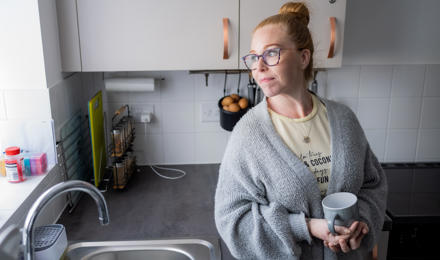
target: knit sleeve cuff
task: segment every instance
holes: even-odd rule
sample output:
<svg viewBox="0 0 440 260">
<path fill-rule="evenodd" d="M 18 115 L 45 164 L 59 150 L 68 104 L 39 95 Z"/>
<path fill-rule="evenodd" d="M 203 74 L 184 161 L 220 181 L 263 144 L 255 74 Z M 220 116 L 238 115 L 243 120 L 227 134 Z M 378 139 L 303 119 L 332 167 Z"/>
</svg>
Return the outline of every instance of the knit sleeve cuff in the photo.
<svg viewBox="0 0 440 260">
<path fill-rule="evenodd" d="M 306 221 L 305 216 L 302 212 L 298 214 L 290 214 L 289 217 L 289 221 L 291 229 L 293 233 L 294 239 L 297 241 L 301 241 L 306 240 L 310 245 L 312 241 L 312 239 L 308 229 Z"/>
</svg>

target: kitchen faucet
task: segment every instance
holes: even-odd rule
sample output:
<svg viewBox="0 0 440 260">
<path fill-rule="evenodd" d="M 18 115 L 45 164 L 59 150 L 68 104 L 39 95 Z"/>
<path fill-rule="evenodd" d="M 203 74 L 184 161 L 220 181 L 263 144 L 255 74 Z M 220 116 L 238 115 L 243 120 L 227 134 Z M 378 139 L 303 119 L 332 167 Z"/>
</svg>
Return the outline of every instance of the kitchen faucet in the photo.
<svg viewBox="0 0 440 260">
<path fill-rule="evenodd" d="M 106 202 L 103 196 L 98 189 L 91 184 L 83 181 L 74 180 L 70 181 L 62 182 L 51 187 L 36 200 L 30 209 L 25 220 L 22 235 L 22 242 L 24 249 L 24 257 L 28 260 L 34 259 L 33 248 L 32 244 L 33 238 L 33 227 L 38 216 L 47 204 L 60 194 L 72 191 L 82 191 L 88 193 L 96 202 L 98 209 L 99 218 L 101 225 L 106 225 L 110 222 L 108 210 Z"/>
</svg>

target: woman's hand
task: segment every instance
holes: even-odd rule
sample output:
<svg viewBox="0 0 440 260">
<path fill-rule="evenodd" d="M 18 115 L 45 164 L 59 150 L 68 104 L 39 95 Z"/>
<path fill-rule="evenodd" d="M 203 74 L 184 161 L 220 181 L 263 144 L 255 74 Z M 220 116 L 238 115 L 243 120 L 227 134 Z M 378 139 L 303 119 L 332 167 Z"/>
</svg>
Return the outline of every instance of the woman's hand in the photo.
<svg viewBox="0 0 440 260">
<path fill-rule="evenodd" d="M 349 229 L 353 231 L 349 238 L 350 239 L 340 239 L 337 241 L 325 241 L 324 239 L 324 245 L 329 248 L 334 252 L 338 252 L 342 250 L 342 252 L 347 253 L 352 250 L 358 249 L 359 248 L 363 238 L 369 231 L 367 224 L 363 222 L 357 221 L 355 221 L 350 227 Z"/>
<path fill-rule="evenodd" d="M 348 240 L 351 236 L 351 235 L 356 229 L 357 225 L 353 227 L 353 225 L 349 228 L 341 226 L 335 226 L 335 230 L 339 235 L 334 235 L 330 232 L 328 228 L 328 224 L 327 220 L 323 219 L 316 219 L 312 218 L 307 221 L 308 228 L 311 235 L 329 243 L 336 245 L 338 245 L 340 240 Z"/>
</svg>

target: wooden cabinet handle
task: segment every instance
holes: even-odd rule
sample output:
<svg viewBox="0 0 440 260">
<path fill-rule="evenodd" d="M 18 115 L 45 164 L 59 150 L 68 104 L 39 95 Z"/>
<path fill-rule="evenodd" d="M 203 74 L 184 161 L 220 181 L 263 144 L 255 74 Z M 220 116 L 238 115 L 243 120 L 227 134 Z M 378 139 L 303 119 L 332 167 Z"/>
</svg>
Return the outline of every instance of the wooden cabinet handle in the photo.
<svg viewBox="0 0 440 260">
<path fill-rule="evenodd" d="M 229 19 L 227 18 L 223 18 L 223 59 L 229 59 L 229 53 L 228 49 L 229 41 Z"/>
<path fill-rule="evenodd" d="M 335 43 L 336 37 L 336 31 L 335 33 L 336 27 L 336 19 L 335 17 L 331 17 L 329 18 L 330 22 L 330 26 L 331 30 L 330 35 L 330 45 L 328 54 L 328 58 L 333 58 L 334 56 Z"/>
</svg>

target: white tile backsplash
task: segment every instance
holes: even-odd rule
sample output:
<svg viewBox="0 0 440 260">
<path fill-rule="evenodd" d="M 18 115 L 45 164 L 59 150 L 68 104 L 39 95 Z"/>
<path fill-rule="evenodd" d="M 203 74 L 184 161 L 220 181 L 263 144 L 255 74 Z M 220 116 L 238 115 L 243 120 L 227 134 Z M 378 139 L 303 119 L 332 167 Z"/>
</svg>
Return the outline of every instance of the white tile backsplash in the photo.
<svg viewBox="0 0 440 260">
<path fill-rule="evenodd" d="M 168 164 L 189 164 L 195 162 L 195 133 L 168 133 L 163 135 L 163 145 L 164 161 Z"/>
<path fill-rule="evenodd" d="M 388 131 L 387 142 L 387 146 L 385 156 L 385 160 L 389 162 L 414 162 L 415 158 L 417 142 L 417 130 L 406 129 L 402 130 L 398 129 L 392 129 Z"/>
<path fill-rule="evenodd" d="M 129 93 L 127 92 L 112 92 L 108 91 L 107 94 L 107 101 L 110 103 L 129 103 Z"/>
<path fill-rule="evenodd" d="M 144 133 L 140 134 L 136 130 L 136 137 L 134 143 L 134 150 L 136 157 L 137 163 L 140 165 L 147 165 L 151 164 L 162 163 L 163 159 L 163 152 L 162 135 L 158 134 L 150 135 Z"/>
<path fill-rule="evenodd" d="M 195 101 L 203 101 L 218 100 L 223 97 L 224 81 L 224 74 L 214 73 L 213 74 L 209 74 L 208 79 L 208 86 L 206 86 L 205 81 L 205 74 L 197 74 L 193 75 L 194 79 L 195 97 Z M 242 75 L 242 79 L 246 79 L 247 81 L 247 76 Z"/>
<path fill-rule="evenodd" d="M 334 97 L 333 100 L 343 104 L 347 106 L 356 114 L 358 114 L 358 105 L 359 101 L 358 98 L 350 98 L 338 97 Z"/>
<path fill-rule="evenodd" d="M 357 98 L 359 94 L 360 66 L 348 66 L 350 67 L 345 67 L 338 69 L 333 69 L 328 71 L 327 80 L 327 95 L 329 98 L 342 97 L 353 97 Z"/>
<path fill-rule="evenodd" d="M 361 124 L 363 128 L 368 129 L 387 129 L 389 105 L 389 99 L 381 98 L 360 98 L 359 100 L 358 111 L 357 115 Z"/>
<path fill-rule="evenodd" d="M 440 65 L 436 64 L 438 65 L 427 65 L 426 75 L 425 82 L 425 87 L 424 96 L 431 97 L 440 97 Z"/>
<path fill-rule="evenodd" d="M 195 158 L 196 162 L 201 163 L 217 163 L 221 161 L 228 140 L 228 136 L 222 132 L 216 133 L 195 133 Z"/>
<path fill-rule="evenodd" d="M 392 129 L 398 128 L 402 129 L 409 128 L 416 129 L 419 127 L 421 108 L 422 98 L 418 97 L 414 98 L 399 98 L 391 98 L 389 126 Z"/>
<path fill-rule="evenodd" d="M 421 126 L 422 130 L 424 128 L 435 128 L 440 129 L 440 97 L 436 98 L 425 97 L 423 101 L 422 111 L 422 115 L 421 119 L 422 121 Z"/>
<path fill-rule="evenodd" d="M 417 150 L 417 161 L 440 161 L 440 129 L 421 129 L 420 132 L 418 149 Z"/>
<path fill-rule="evenodd" d="M 367 129 L 369 130 L 365 130 L 365 134 L 372 150 L 378 159 L 379 161 L 383 161 L 385 157 L 385 152 L 386 134 L 386 130 L 384 129 Z"/>
<path fill-rule="evenodd" d="M 423 90 L 424 81 L 425 73 L 425 65 L 401 65 L 394 68 L 393 74 L 391 94 L 392 97 L 418 97 L 422 96 Z"/>
<path fill-rule="evenodd" d="M 161 84 L 160 96 L 162 101 L 179 101 L 194 102 L 194 79 L 193 75 L 191 75 L 186 71 L 174 71 L 176 72 L 168 73 L 167 75 Z"/>
<path fill-rule="evenodd" d="M 175 133 L 190 132 L 194 132 L 194 102 L 167 102 L 162 104 L 163 127 L 163 131 L 167 133 Z"/>
<path fill-rule="evenodd" d="M 389 97 L 391 92 L 391 86 L 392 74 L 393 70 L 392 66 L 362 66 L 360 73 L 360 80 L 359 97 L 361 98 L 366 97 L 371 98 L 369 97 L 380 98 Z"/>
<path fill-rule="evenodd" d="M 144 157 L 140 159 L 145 160 L 150 164 L 159 164 L 164 163 L 164 145 L 163 136 L 158 134 L 153 134 L 151 135 L 147 135 L 147 146 L 146 153 Z"/>
<path fill-rule="evenodd" d="M 439 65 L 399 65 L 379 66 L 370 65 L 366 66 L 350 66 L 318 72 L 318 93 L 322 96 L 347 105 L 358 117 L 373 151 L 381 162 L 408 162 L 428 160 L 439 160 L 436 142 L 428 142 L 429 138 L 437 138 L 440 127 L 440 119 L 438 115 L 440 108 Z M 205 87 L 205 74 L 190 74 L 186 71 L 146 72 L 105 73 L 104 77 L 122 76 L 163 78 L 154 92 L 138 93 L 121 92 L 115 93 L 107 93 L 109 110 L 119 108 L 122 104 L 154 106 L 154 116 L 151 124 L 136 124 L 137 141 L 136 152 L 139 164 L 220 163 L 230 132 L 221 129 L 219 122 L 201 122 L 201 104 L 206 103 L 216 104 L 223 95 L 224 74 L 214 72 L 208 76 L 208 87 Z M 237 92 L 238 75 L 234 74 L 227 77 L 227 94 Z M 247 96 L 248 76 L 243 72 L 241 79 L 240 94 Z"/>
</svg>

